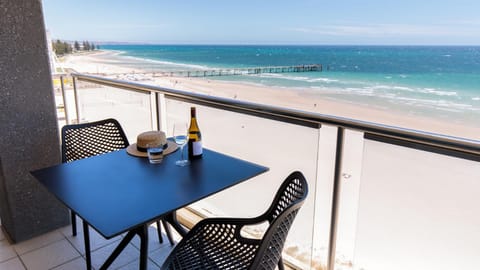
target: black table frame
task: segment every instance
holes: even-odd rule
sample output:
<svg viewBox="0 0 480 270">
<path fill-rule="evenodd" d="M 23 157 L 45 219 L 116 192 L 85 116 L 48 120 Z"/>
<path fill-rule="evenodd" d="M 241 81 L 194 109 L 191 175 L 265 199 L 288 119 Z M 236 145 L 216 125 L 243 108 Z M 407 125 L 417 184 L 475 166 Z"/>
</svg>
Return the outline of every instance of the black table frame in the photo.
<svg viewBox="0 0 480 270">
<path fill-rule="evenodd" d="M 88 224 L 108 240 L 127 231 L 126 235 L 100 269 L 107 269 L 132 239 L 137 234 L 140 238 L 140 269 L 146 269 L 148 258 L 148 228 L 149 224 L 161 218 L 167 221 L 182 235 L 186 233 L 185 229 L 177 222 L 175 211 L 190 204 L 268 171 L 268 168 L 213 151 L 204 148 L 203 159 L 193 160 L 189 166 L 183 167 L 175 166 L 174 162 L 179 159 L 180 155 L 179 151 L 166 156 L 161 164 L 149 164 L 147 159 L 130 156 L 123 150 L 34 171 L 32 173 L 46 188 L 64 204 L 82 218 L 84 230 L 88 229 Z M 90 254 L 86 254 L 87 266 L 91 265 Z M 84 243 L 89 245 L 89 240 L 87 236 Z M 123 211 L 130 211 L 127 216 Z"/>
</svg>

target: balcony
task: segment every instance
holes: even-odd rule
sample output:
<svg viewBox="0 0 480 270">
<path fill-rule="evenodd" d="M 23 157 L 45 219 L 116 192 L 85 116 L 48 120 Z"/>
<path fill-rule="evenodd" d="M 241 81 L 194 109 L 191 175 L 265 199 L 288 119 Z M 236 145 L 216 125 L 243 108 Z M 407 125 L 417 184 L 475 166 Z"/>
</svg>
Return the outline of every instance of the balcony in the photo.
<svg viewBox="0 0 480 270">
<path fill-rule="evenodd" d="M 480 187 L 480 141 L 470 140 L 337 117 L 187 92 L 150 85 L 79 74 L 74 74 L 72 78 L 68 77 L 59 92 L 65 94 L 57 99 L 64 105 L 59 115 L 65 122 L 90 121 L 111 117 L 118 119 L 124 127 L 131 142 L 136 141 L 136 135 L 146 130 L 161 129 L 171 136 L 171 124 L 180 119 L 188 121 L 189 106 L 196 106 L 205 147 L 268 166 L 268 173 L 190 206 L 182 211 L 182 220 L 188 227 L 198 219 L 209 216 L 255 216 L 267 207 L 280 181 L 292 170 L 301 170 L 307 178 L 311 193 L 290 231 L 284 251 L 285 261 L 291 269 L 470 269 L 476 265 L 476 251 L 480 249 L 480 218 L 476 218 L 480 201 L 475 191 Z M 170 249 L 162 247 L 152 251 L 151 260 L 154 269 Z M 71 245 L 82 240 L 71 238 L 65 230 L 59 232 Z M 261 233 L 262 227 L 250 228 L 251 235 Z M 82 258 L 78 257 L 69 263 L 75 263 Z M 28 267 L 21 254 L 19 259 Z"/>
<path fill-rule="evenodd" d="M 149 85 L 75 74 L 58 81 L 58 116 L 60 124 L 89 121 L 110 117 L 118 119 L 127 131 L 130 141 L 134 141 L 137 134 L 145 130 L 160 129 L 171 135 L 170 125 L 178 119 L 188 120 L 188 107 L 197 105 L 199 121 L 206 147 L 271 167 L 268 173 L 182 210 L 182 221 L 187 227 L 206 216 L 256 216 L 268 204 L 279 181 L 293 170 L 301 170 L 308 178 L 311 193 L 293 226 L 284 250 L 285 261 L 292 269 L 362 269 L 366 270 L 389 269 L 476 269 L 480 238 L 479 199 L 477 195 L 480 183 L 480 141 L 424 132 L 273 106 L 186 92 Z M 40 149 L 39 143 L 56 141 L 55 127 L 42 125 L 49 119 L 50 109 L 44 109 L 49 97 L 50 85 L 45 33 L 40 1 L 4 1 L 0 19 L 6 31 L 1 40 L 5 49 L 0 53 L 2 121 L 2 152 L 0 169 L 10 169 L 20 162 L 23 171 L 10 171 L 11 196 L 3 199 L 0 209 L 5 212 L 3 201 L 17 199 L 12 208 L 18 210 L 20 218 L 29 217 L 38 222 L 45 221 L 39 210 L 30 212 L 25 202 L 43 203 L 43 197 L 30 196 L 35 185 L 25 176 L 34 164 L 19 154 L 5 163 L 7 154 L 31 151 L 52 158 L 43 165 L 59 156 L 50 149 Z M 6 235 L 0 232 L 0 269 L 84 269 L 82 236 L 71 237 L 68 226 L 16 244 L 10 244 Z M 98 266 L 119 239 L 106 241 L 92 231 L 93 266 Z M 136 269 L 138 256 L 138 243 L 132 243 L 119 259 L 113 269 Z M 150 244 L 150 268 L 157 269 L 171 248 L 156 241 Z M 9 147 L 25 134 L 36 134 L 34 140 Z M 23 225 L 45 231 L 44 223 Z M 251 234 L 261 233 L 262 227 L 250 229 Z"/>
</svg>

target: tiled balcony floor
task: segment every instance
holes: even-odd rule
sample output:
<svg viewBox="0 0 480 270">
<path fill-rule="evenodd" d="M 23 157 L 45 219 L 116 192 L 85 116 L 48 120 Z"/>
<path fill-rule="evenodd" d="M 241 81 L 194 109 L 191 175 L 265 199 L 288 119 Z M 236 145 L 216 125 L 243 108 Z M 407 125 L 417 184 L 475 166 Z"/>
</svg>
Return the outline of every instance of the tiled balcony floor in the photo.
<svg viewBox="0 0 480 270">
<path fill-rule="evenodd" d="M 0 270 L 82 270 L 86 269 L 83 239 L 82 223 L 78 219 L 77 224 L 78 235 L 74 237 L 71 234 L 71 226 L 67 226 L 51 232 L 26 241 L 15 244 L 11 244 L 0 229 Z M 102 264 L 120 241 L 122 236 L 107 240 L 90 228 L 90 236 L 92 255 L 92 263 L 93 269 L 99 269 Z M 159 243 L 156 229 L 153 225 L 149 227 L 149 254 L 148 269 L 159 269 L 166 257 L 172 249 L 166 235 L 163 235 L 163 244 Z M 139 259 L 139 238 L 135 237 L 133 240 L 114 262 L 109 269 L 119 269 L 121 270 L 138 269 Z M 178 241 L 181 238 L 176 234 L 174 238 Z"/>
</svg>

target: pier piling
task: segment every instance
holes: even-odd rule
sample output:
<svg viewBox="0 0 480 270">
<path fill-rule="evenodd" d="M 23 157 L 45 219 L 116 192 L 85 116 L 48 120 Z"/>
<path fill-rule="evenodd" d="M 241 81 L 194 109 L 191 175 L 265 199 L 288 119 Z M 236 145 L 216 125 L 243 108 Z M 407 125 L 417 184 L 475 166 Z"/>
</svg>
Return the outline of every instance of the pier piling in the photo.
<svg viewBox="0 0 480 270">
<path fill-rule="evenodd" d="M 196 77 L 219 76 L 242 75 L 258 74 L 265 73 L 278 73 L 301 72 L 322 72 L 322 64 L 311 64 L 309 65 L 283 66 L 256 67 L 246 68 L 224 69 L 202 70 L 178 71 L 171 71 L 167 73 L 161 73 L 160 72 L 161 76 L 180 77 Z"/>
</svg>

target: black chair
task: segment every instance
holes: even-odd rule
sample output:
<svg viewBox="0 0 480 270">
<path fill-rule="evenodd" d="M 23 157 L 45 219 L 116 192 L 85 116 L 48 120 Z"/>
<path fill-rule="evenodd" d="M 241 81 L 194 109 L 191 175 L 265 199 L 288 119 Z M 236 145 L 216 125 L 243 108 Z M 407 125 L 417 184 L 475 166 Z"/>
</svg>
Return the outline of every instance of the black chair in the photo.
<svg viewBox="0 0 480 270">
<path fill-rule="evenodd" d="M 104 120 L 81 124 L 67 125 L 62 128 L 62 162 L 66 163 L 85 158 L 103 154 L 114 151 L 126 148 L 129 144 L 128 140 L 121 126 L 117 120 L 113 119 L 106 119 Z M 91 263 L 88 224 L 83 220 L 83 226 L 85 242 L 85 248 L 87 263 L 87 268 L 89 268 Z M 71 213 L 72 235 L 76 236 L 77 232 L 76 225 L 76 214 L 72 211 Z M 174 245 L 174 241 L 167 223 L 163 220 L 161 220 L 165 229 L 171 245 Z M 159 242 L 163 243 L 161 231 L 160 220 L 156 220 Z"/>
<path fill-rule="evenodd" d="M 274 269 L 278 265 L 279 269 L 284 269 L 281 254 L 289 230 L 296 216 L 308 193 L 307 183 L 302 173 L 297 171 L 289 175 L 280 187 L 270 208 L 259 217 L 246 219 L 230 218 L 211 218 L 200 221 L 176 246 L 166 260 L 161 269 L 163 270 L 192 269 Z M 243 226 L 262 223 L 268 221 L 269 226 L 261 239 L 252 239 L 243 237 L 240 232 Z"/>
</svg>

